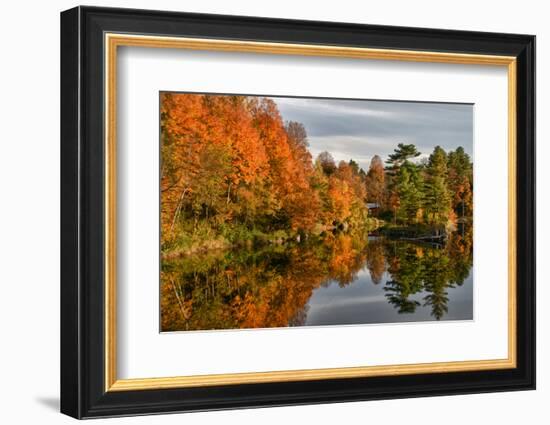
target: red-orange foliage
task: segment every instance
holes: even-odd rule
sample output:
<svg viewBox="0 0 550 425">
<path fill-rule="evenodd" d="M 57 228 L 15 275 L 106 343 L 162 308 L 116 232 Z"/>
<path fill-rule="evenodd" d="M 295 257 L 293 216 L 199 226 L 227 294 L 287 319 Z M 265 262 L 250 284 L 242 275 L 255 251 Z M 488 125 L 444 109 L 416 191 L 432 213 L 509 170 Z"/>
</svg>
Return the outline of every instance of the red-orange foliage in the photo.
<svg viewBox="0 0 550 425">
<path fill-rule="evenodd" d="M 366 196 L 364 183 L 348 164 L 342 163 L 331 176 L 322 175 L 314 168 L 304 127 L 300 123 L 292 122 L 284 124 L 275 102 L 268 98 L 162 93 L 161 98 L 161 226 L 163 242 L 169 241 L 179 233 L 178 224 L 184 219 L 197 225 L 203 218 L 215 224 L 240 222 L 253 227 L 259 222 L 278 223 L 283 228 L 310 233 L 318 224 L 331 226 L 335 222 L 343 222 L 350 217 L 354 205 L 363 205 Z M 315 181 L 325 181 L 325 186 L 316 186 Z"/>
</svg>

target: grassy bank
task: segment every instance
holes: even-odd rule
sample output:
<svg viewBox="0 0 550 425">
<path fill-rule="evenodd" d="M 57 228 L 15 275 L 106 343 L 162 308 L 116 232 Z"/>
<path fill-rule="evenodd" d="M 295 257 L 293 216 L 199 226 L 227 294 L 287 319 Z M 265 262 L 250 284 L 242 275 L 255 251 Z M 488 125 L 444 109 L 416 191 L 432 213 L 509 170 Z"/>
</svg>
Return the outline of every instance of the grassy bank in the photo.
<svg viewBox="0 0 550 425">
<path fill-rule="evenodd" d="M 333 226 L 316 226 L 312 232 L 306 233 L 289 229 L 281 229 L 268 231 L 254 227 L 249 227 L 243 224 L 230 224 L 225 223 L 215 226 L 202 221 L 193 227 L 182 228 L 170 239 L 166 238 L 161 248 L 162 257 L 167 259 L 204 253 L 211 251 L 242 247 L 260 247 L 270 245 L 296 244 L 311 240 L 331 239 L 336 235 L 341 233 L 367 237 L 369 231 L 376 230 L 385 223 L 377 218 L 368 218 L 362 226 L 352 227 L 344 223 Z"/>
</svg>

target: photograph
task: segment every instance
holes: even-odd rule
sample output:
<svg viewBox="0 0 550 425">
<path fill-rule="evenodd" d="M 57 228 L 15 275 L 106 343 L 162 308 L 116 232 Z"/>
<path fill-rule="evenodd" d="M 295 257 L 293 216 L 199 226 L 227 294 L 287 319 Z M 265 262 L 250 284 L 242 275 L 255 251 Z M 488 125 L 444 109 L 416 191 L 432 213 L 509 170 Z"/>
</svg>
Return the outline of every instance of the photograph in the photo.
<svg viewBox="0 0 550 425">
<path fill-rule="evenodd" d="M 4 285 L 9 288 L 46 289 L 29 311 L 40 312 L 42 329 L 17 352 L 34 352 L 51 340 L 58 346 L 38 362 L 27 361 L 7 379 L 10 388 L 37 377 L 35 410 L 25 396 L 12 402 L 13 414 L 44 418 L 46 409 L 79 419 L 201 412 L 197 417 L 230 418 L 220 410 L 256 409 L 234 417 L 258 423 L 258 416 L 277 412 L 268 422 L 295 421 L 300 409 L 327 418 L 330 402 L 342 407 L 327 423 L 351 408 L 351 415 L 387 422 L 387 400 L 396 406 L 396 421 L 425 421 L 426 402 L 439 404 L 437 420 L 452 411 L 457 422 L 467 423 L 482 410 L 516 423 L 538 417 L 546 394 L 537 387 L 538 332 L 537 279 L 537 221 L 537 193 L 536 94 L 537 44 L 549 25 L 528 7 L 473 13 L 466 6 L 430 16 L 407 7 L 389 7 L 387 13 L 336 6 L 328 13 L 295 3 L 277 7 L 262 17 L 249 8 L 217 6 L 170 10 L 77 5 L 62 11 L 54 23 L 49 12 L 39 9 L 40 47 L 27 56 L 18 51 L 13 85 L 15 120 L 9 140 L 18 141 L 25 121 L 42 130 L 33 150 L 25 142 L 5 145 L 25 148 L 20 155 L 6 155 L 12 165 L 8 187 L 23 200 L 4 210 L 26 217 L 22 227 L 5 220 L 15 237 L 8 250 L 28 264 L 29 241 L 38 246 L 38 285 Z M 22 78 L 46 92 L 31 99 L 50 104 L 59 88 L 60 108 L 41 107 L 38 114 L 26 114 L 29 96 L 21 96 Z M 37 326 L 36 315 L 20 315 L 21 303 L 11 302 L 9 316 L 24 320 L 8 327 L 15 335 Z M 40 280 L 49 266 L 58 273 L 60 290 L 52 290 Z M 24 71 L 57 56 L 59 66 L 45 67 L 30 80 Z M 50 171 L 58 186 L 52 193 L 37 188 Z M 59 135 L 60 149 L 45 144 L 49 127 L 54 139 Z M 52 256 L 56 239 L 60 246 L 58 262 Z M 4 299 L 19 300 L 21 294 L 8 292 Z M 165 415 L 164 421 L 179 421 L 178 415 Z M 51 200 L 56 208 L 42 208 Z"/>
<path fill-rule="evenodd" d="M 369 324 L 456 320 L 473 320 L 473 188 L 473 105 L 460 103 L 286 97 L 167 92 L 160 92 L 160 304 L 161 332 Z"/>
</svg>

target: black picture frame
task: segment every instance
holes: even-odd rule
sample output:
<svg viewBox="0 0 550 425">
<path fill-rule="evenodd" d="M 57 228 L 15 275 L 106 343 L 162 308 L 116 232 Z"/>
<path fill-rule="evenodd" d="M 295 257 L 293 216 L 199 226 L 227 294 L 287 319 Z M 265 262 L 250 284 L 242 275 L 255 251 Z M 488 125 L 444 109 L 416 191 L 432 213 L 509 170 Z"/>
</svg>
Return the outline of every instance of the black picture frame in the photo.
<svg viewBox="0 0 550 425">
<path fill-rule="evenodd" d="M 80 418 L 306 404 L 535 389 L 535 37 L 530 35 L 473 32 L 276 19 L 89 7 L 77 7 L 61 13 L 61 413 Z M 113 392 L 105 392 L 104 291 L 104 177 L 105 173 L 103 137 L 104 133 L 104 32 L 129 33 L 288 43 L 513 56 L 517 59 L 517 367 L 513 369 L 302 381 Z"/>
</svg>

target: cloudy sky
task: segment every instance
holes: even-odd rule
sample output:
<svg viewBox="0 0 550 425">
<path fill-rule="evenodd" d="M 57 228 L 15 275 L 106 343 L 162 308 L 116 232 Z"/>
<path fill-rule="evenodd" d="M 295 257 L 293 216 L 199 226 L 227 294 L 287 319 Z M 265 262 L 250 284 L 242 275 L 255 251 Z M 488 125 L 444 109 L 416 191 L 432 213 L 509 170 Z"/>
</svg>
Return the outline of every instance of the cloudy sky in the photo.
<svg viewBox="0 0 550 425">
<path fill-rule="evenodd" d="M 306 128 L 310 145 L 310 150 L 314 158 L 322 151 L 329 151 L 337 161 L 354 159 L 367 171 L 372 156 L 379 154 L 385 162 L 387 157 L 399 143 L 415 144 L 422 155 L 418 158 L 427 157 L 438 144 L 447 151 L 462 146 L 468 154 L 472 155 L 473 143 L 473 105 L 463 104 L 354 100 L 279 98 L 273 98 L 277 104 L 284 120 L 301 122 Z"/>
</svg>

